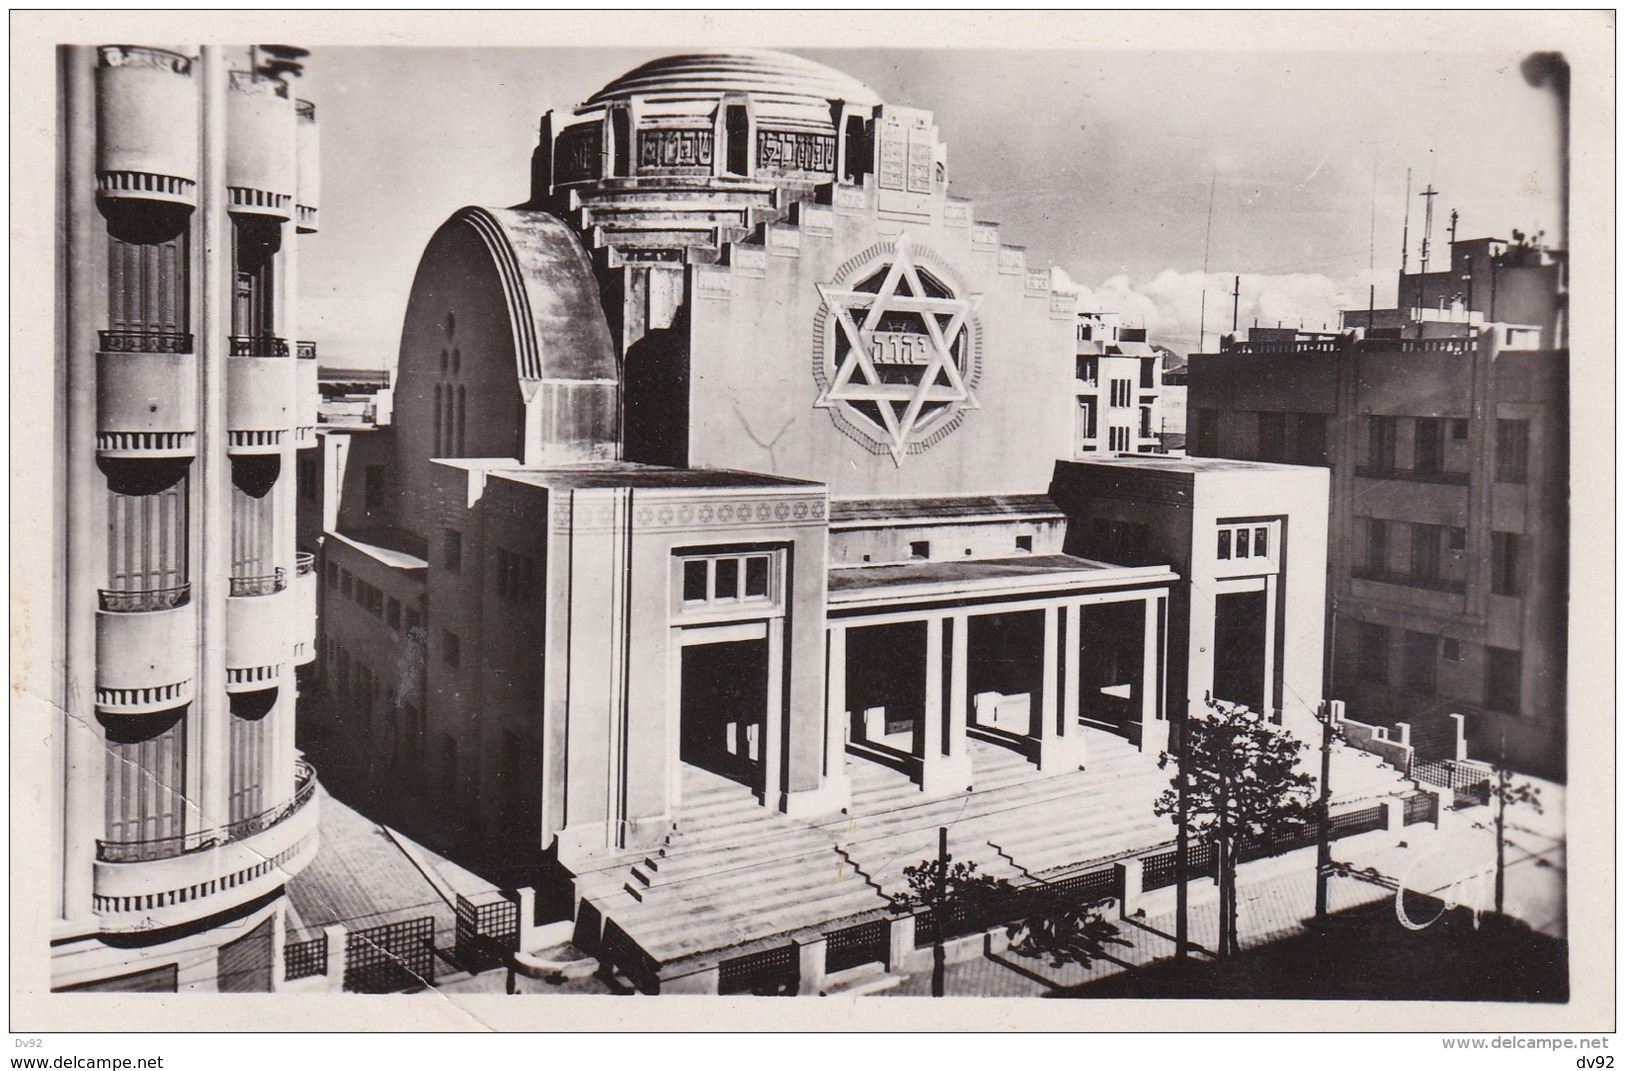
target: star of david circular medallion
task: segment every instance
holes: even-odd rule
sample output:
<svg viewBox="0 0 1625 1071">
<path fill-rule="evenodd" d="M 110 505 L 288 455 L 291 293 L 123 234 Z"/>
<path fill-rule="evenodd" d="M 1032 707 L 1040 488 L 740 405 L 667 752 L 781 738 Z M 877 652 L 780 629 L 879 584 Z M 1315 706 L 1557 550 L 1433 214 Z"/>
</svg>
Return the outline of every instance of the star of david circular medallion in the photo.
<svg viewBox="0 0 1625 1071">
<path fill-rule="evenodd" d="M 875 450 L 888 452 L 899 467 L 906 455 L 921 453 L 957 427 L 965 412 L 978 407 L 973 391 L 978 375 L 978 331 L 975 313 L 982 295 L 967 294 L 952 282 L 947 267 L 927 249 L 913 249 L 902 234 L 890 245 L 879 245 L 844 267 L 832 283 L 818 287 L 824 306 L 819 310 L 814 372 L 821 391 L 816 406 L 830 409 L 839 427 Z"/>
</svg>

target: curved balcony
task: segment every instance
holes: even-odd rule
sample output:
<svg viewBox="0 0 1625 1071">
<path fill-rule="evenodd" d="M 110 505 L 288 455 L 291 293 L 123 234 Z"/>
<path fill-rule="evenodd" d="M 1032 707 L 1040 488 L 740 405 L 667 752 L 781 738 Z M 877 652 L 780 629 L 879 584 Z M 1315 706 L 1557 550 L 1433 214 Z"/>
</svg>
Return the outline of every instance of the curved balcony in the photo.
<svg viewBox="0 0 1625 1071">
<path fill-rule="evenodd" d="M 289 616 L 292 606 L 285 580 L 285 571 L 280 570 L 268 576 L 233 578 L 231 593 L 227 600 L 226 687 L 227 692 L 254 691 L 277 685 L 294 640 Z"/>
<path fill-rule="evenodd" d="M 196 608 L 190 601 L 189 584 L 140 592 L 101 591 L 96 623 L 96 658 L 95 707 L 99 712 L 125 715 L 154 713 L 172 709 L 192 701 L 195 692 Z"/>
<path fill-rule="evenodd" d="M 101 46 L 96 74 L 98 195 L 105 203 L 135 200 L 164 202 L 194 208 L 197 199 L 199 98 L 190 58 L 166 50 L 126 45 Z"/>
<path fill-rule="evenodd" d="M 196 451 L 197 413 L 197 363 L 192 335 L 183 333 L 127 331 L 101 331 L 97 381 L 98 419 L 97 451 L 105 457 L 192 457 Z"/>
<path fill-rule="evenodd" d="M 294 665 L 307 665 L 315 660 L 317 611 L 319 580 L 316 574 L 313 553 L 300 551 L 296 553 L 295 560 L 294 598 L 296 619 L 294 630 L 295 644 Z"/>
<path fill-rule="evenodd" d="M 296 130 L 297 172 L 295 197 L 297 229 L 299 233 L 315 233 L 319 230 L 317 220 L 320 192 L 319 129 L 316 122 L 315 105 L 309 101 L 299 100 L 294 103 L 297 117 Z"/>
<path fill-rule="evenodd" d="M 230 355 L 228 359 L 227 406 L 228 448 L 232 454 L 254 454 L 277 453 L 294 426 L 296 372 L 286 340 L 272 336 L 252 337 L 233 336 L 230 340 Z"/>
<path fill-rule="evenodd" d="M 98 841 L 94 871 L 93 906 L 106 932 L 148 931 L 190 923 L 254 899 L 283 886 L 288 878 L 303 870 L 316 853 L 318 836 L 317 780 L 312 768 L 303 761 L 296 763 L 294 793 L 285 803 L 242 821 L 177 837 L 135 842 Z"/>
<path fill-rule="evenodd" d="M 226 173 L 230 211 L 237 214 L 265 216 L 280 220 L 293 219 L 294 194 L 297 186 L 295 116 L 287 85 L 279 79 L 254 72 L 232 72 L 227 101 L 227 150 Z"/>
<path fill-rule="evenodd" d="M 318 420 L 320 397 L 318 378 L 317 346 L 314 342 L 300 341 L 295 344 L 298 360 L 296 367 L 295 438 L 296 447 L 303 449 L 317 446 L 315 431 Z"/>
</svg>

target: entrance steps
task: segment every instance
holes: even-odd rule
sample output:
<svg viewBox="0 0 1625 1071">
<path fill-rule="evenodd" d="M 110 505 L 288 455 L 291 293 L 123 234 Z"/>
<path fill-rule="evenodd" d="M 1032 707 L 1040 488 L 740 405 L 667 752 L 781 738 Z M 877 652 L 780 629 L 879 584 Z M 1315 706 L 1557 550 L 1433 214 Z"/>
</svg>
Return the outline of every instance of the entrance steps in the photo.
<svg viewBox="0 0 1625 1071">
<path fill-rule="evenodd" d="M 1418 787 L 1404 773 L 1385 762 L 1377 755 L 1338 742 L 1333 744 L 1330 780 L 1333 805 L 1407 794 Z M 1318 779 L 1320 754 L 1317 744 L 1311 751 L 1309 760 Z"/>
</svg>

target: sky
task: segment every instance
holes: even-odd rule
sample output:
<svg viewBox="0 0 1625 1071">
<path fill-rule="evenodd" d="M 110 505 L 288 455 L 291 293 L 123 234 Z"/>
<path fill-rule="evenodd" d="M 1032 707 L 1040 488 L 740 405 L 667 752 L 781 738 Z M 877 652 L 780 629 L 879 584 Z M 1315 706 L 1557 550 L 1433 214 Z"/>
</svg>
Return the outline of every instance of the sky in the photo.
<svg viewBox="0 0 1625 1071">
<path fill-rule="evenodd" d="M 1410 176 L 1410 268 L 1416 270 L 1424 230 L 1422 188 L 1434 187 L 1433 266 L 1448 262 L 1448 215 L 1460 212 L 1459 237 L 1508 237 L 1513 229 L 1559 238 L 1558 114 L 1550 91 L 1529 87 L 1518 68 L 1530 47 L 1411 50 L 1397 34 L 1391 45 L 1286 51 L 1261 34 L 1257 48 L 1144 48 L 1131 41 L 1053 50 L 809 48 L 765 40 L 846 72 L 871 86 L 884 101 L 932 110 L 947 146 L 951 192 L 975 200 L 977 218 L 1000 223 L 1003 240 L 1028 247 L 1028 265 L 1055 265 L 1093 307 L 1120 313 L 1180 354 L 1196 348 L 1200 327 L 1209 349 L 1230 326 L 1234 277 L 1240 275 L 1239 323 L 1335 324 L 1339 307 L 1364 307 L 1374 277 L 1377 305 L 1392 304 Z M 317 101 L 322 141 L 322 231 L 300 239 L 301 336 L 319 341 L 324 362 L 379 368 L 393 363 L 408 292 L 421 251 L 439 223 L 464 204 L 510 205 L 524 200 L 539 118 L 549 107 L 565 113 L 623 71 L 678 48 L 315 47 L 297 94 Z"/>
</svg>

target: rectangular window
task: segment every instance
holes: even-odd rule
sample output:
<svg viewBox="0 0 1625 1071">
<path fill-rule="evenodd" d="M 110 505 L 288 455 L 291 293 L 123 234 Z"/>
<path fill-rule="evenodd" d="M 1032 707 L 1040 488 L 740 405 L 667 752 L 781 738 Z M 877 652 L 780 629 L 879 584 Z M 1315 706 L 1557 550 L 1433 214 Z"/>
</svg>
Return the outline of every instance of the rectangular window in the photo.
<svg viewBox="0 0 1625 1071">
<path fill-rule="evenodd" d="M 1116 452 L 1126 452 L 1130 449 L 1129 438 L 1129 429 L 1124 427 L 1111 427 L 1109 431 L 1109 450 Z"/>
<path fill-rule="evenodd" d="M 302 451 L 298 460 L 296 478 L 300 499 L 309 502 L 316 502 L 316 487 L 319 471 L 316 458 L 311 451 Z"/>
<path fill-rule="evenodd" d="M 183 476 L 163 490 L 142 494 L 108 493 L 107 546 L 108 590 L 125 596 L 115 601 L 120 609 L 165 610 L 186 600 L 185 586 L 188 582 L 189 504 L 188 479 Z"/>
<path fill-rule="evenodd" d="M 1497 420 L 1496 467 L 1496 481 L 1520 484 L 1526 482 L 1528 462 L 1528 422 L 1523 420 Z"/>
<path fill-rule="evenodd" d="M 1435 692 L 1436 679 L 1438 637 L 1430 633 L 1415 632 L 1407 630 L 1404 634 L 1404 681 L 1407 689 L 1419 695 L 1431 696 Z"/>
<path fill-rule="evenodd" d="M 1253 553 L 1254 557 L 1267 557 L 1269 552 L 1268 547 L 1268 535 L 1269 529 L 1265 527 L 1254 528 Z"/>
<path fill-rule="evenodd" d="M 443 640 L 442 657 L 444 662 L 452 668 L 460 668 L 460 638 L 457 633 L 442 629 Z"/>
<path fill-rule="evenodd" d="M 1389 472 L 1395 470 L 1397 451 L 1397 418 L 1386 416 L 1371 416 L 1369 420 L 1369 440 L 1368 461 L 1371 468 L 1380 472 Z"/>
<path fill-rule="evenodd" d="M 382 465 L 373 464 L 365 466 L 364 473 L 364 508 L 369 512 L 381 509 L 384 504 L 384 493 L 385 471 Z"/>
<path fill-rule="evenodd" d="M 391 629 L 399 631 L 401 624 L 401 604 L 395 597 L 389 597 L 387 605 L 386 621 Z"/>
<path fill-rule="evenodd" d="M 1016 536 L 1016 551 L 1023 553 L 1030 553 L 1033 548 L 1033 537 L 1030 535 Z"/>
<path fill-rule="evenodd" d="M 1099 358 L 1095 356 L 1087 356 L 1081 355 L 1076 358 L 1075 378 L 1088 385 L 1094 385 L 1098 383 L 1099 365 Z"/>
<path fill-rule="evenodd" d="M 1222 560 L 1230 560 L 1232 556 L 1231 544 L 1233 532 L 1229 529 L 1222 529 L 1218 532 L 1217 551 L 1217 559 Z"/>
<path fill-rule="evenodd" d="M 1493 710 L 1513 714 L 1521 713 L 1521 687 L 1522 683 L 1521 654 L 1518 650 L 1486 648 L 1487 661 L 1485 705 Z"/>
<path fill-rule="evenodd" d="M 1415 422 L 1415 456 L 1414 471 L 1420 474 L 1430 475 L 1442 472 L 1444 459 L 1444 421 L 1437 418 L 1417 418 Z"/>
<path fill-rule="evenodd" d="M 1380 575 L 1388 573 L 1388 558 L 1387 525 L 1385 521 L 1375 518 L 1366 518 L 1366 553 L 1365 568 L 1370 573 Z"/>
<path fill-rule="evenodd" d="M 1297 463 L 1309 465 L 1325 465 L 1327 458 L 1327 418 L 1325 414 L 1317 413 L 1305 413 L 1296 415 L 1296 446 L 1295 459 Z"/>
<path fill-rule="evenodd" d="M 181 835 L 185 813 L 186 719 L 183 710 L 135 716 L 109 715 L 100 718 L 106 729 L 105 837 L 108 841 L 125 843 L 158 840 Z"/>
<path fill-rule="evenodd" d="M 1413 524 L 1411 535 L 1411 578 L 1421 581 L 1438 581 L 1440 573 L 1440 527 L 1428 524 Z"/>
<path fill-rule="evenodd" d="M 1139 434 L 1140 438 L 1145 439 L 1151 438 L 1153 434 L 1152 423 L 1152 408 L 1149 406 L 1141 406 L 1139 413 L 1140 417 L 1139 426 Z"/>
<path fill-rule="evenodd" d="M 1112 379 L 1110 393 L 1110 403 L 1113 408 L 1124 408 L 1132 406 L 1133 381 L 1129 379 Z"/>
<path fill-rule="evenodd" d="M 1357 623 L 1357 662 L 1356 671 L 1361 679 L 1382 683 L 1387 680 L 1388 642 L 1387 630 L 1385 626 L 1368 623 Z"/>
<path fill-rule="evenodd" d="M 910 557 L 914 559 L 929 559 L 930 555 L 930 545 L 929 541 L 915 541 L 909 543 Z"/>
<path fill-rule="evenodd" d="M 451 572 L 455 573 L 460 572 L 462 561 L 462 544 L 460 531 L 448 528 L 444 530 L 443 565 Z"/>
<path fill-rule="evenodd" d="M 1464 551 L 1466 547 L 1466 529 L 1459 527 L 1449 527 L 1448 532 L 1448 549 L 1452 551 Z"/>
<path fill-rule="evenodd" d="M 705 559 L 687 560 L 683 565 L 683 601 L 705 601 L 709 595 L 709 560 Z"/>
<path fill-rule="evenodd" d="M 1140 358 L 1140 374 L 1139 385 L 1141 389 L 1153 389 L 1156 385 L 1155 367 L 1157 362 L 1157 358 Z"/>
<path fill-rule="evenodd" d="M 1096 399 L 1092 397 L 1079 398 L 1079 435 L 1082 440 L 1093 440 L 1098 436 L 1096 403 Z"/>
<path fill-rule="evenodd" d="M 159 241 L 129 241 L 109 236 L 108 260 L 108 326 L 115 334 L 147 336 L 139 345 L 152 347 L 152 352 L 184 352 L 163 347 L 182 344 L 184 334 L 190 331 L 189 308 L 189 223 L 174 237 Z"/>
<path fill-rule="evenodd" d="M 1286 458 L 1286 416 L 1281 413 L 1258 413 L 1257 417 L 1258 427 L 1258 459 L 1267 462 L 1284 462 Z"/>
<path fill-rule="evenodd" d="M 1244 559 L 1250 557 L 1250 529 L 1242 528 L 1235 531 L 1235 558 Z"/>
<path fill-rule="evenodd" d="M 1460 641 L 1453 638 L 1444 638 L 1442 642 L 1442 657 L 1448 662 L 1460 662 L 1464 659 Z"/>
<path fill-rule="evenodd" d="M 735 558 L 720 558 L 714 562 L 714 587 L 713 598 L 717 600 L 734 599 L 739 597 L 739 560 Z"/>
<path fill-rule="evenodd" d="M 1521 596 L 1521 580 L 1519 567 L 1520 547 L 1520 538 L 1517 534 L 1501 532 L 1491 532 L 1491 588 L 1493 594 L 1507 596 Z"/>
<path fill-rule="evenodd" d="M 1194 453 L 1198 456 L 1210 457 L 1218 455 L 1219 434 L 1217 410 L 1199 407 L 1196 411 L 1196 433 L 1194 447 Z"/>
<path fill-rule="evenodd" d="M 1450 419 L 1450 432 L 1452 441 L 1465 441 L 1469 438 L 1470 424 L 1468 419 L 1460 418 Z"/>
<path fill-rule="evenodd" d="M 745 594 L 747 598 L 765 597 L 768 593 L 769 559 L 765 556 L 752 556 L 746 559 L 745 570 Z"/>
</svg>

